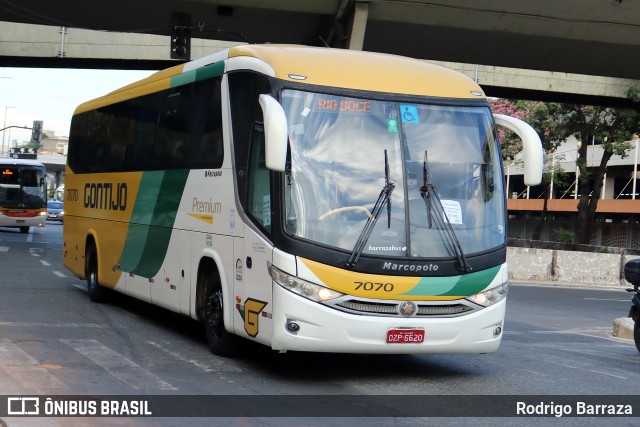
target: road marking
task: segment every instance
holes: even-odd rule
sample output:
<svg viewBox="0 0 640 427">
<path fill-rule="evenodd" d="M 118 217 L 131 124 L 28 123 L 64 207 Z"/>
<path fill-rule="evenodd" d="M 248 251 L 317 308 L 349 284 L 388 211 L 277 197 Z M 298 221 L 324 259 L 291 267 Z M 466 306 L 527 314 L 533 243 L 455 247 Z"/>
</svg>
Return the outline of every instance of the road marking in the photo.
<svg viewBox="0 0 640 427">
<path fill-rule="evenodd" d="M 35 248 L 29 248 L 29 251 L 30 255 L 37 257 L 39 257 L 45 254 L 45 253 L 42 247 L 37 247 Z"/>
<path fill-rule="evenodd" d="M 0 252 L 7 252 L 9 251 L 9 247 L 4 246 L 0 246 Z"/>
<path fill-rule="evenodd" d="M 52 265 L 48 262 L 44 260 L 40 260 L 41 264 L 46 267 L 50 266 Z"/>
<path fill-rule="evenodd" d="M 129 359 L 125 357 L 95 340 L 89 339 L 62 339 L 61 341 L 68 345 L 78 352 L 82 354 L 120 380 L 135 389 L 154 390 L 154 389 L 167 390 L 178 390 L 177 388 L 157 377 Z"/>
<path fill-rule="evenodd" d="M 33 234 L 29 233 L 29 234 L 26 241 L 30 243 L 31 241 L 32 243 L 33 238 Z"/>
<path fill-rule="evenodd" d="M 147 343 L 178 359 L 182 361 L 190 364 L 203 371 L 208 373 L 215 372 L 219 372 L 223 370 L 226 372 L 241 372 L 241 369 L 239 368 L 228 366 L 222 366 L 224 365 L 228 365 L 218 359 L 212 359 L 218 361 L 216 364 L 220 366 L 220 368 L 212 367 L 204 362 L 198 361 L 176 351 L 168 348 L 160 344 L 151 341 L 147 341 Z"/>
<path fill-rule="evenodd" d="M 596 298 L 584 298 L 584 300 L 601 301 L 606 301 L 625 302 L 630 302 L 630 299 L 623 299 L 625 300 L 619 299 L 614 299 Z"/>
<path fill-rule="evenodd" d="M 59 271 L 52 271 L 54 275 L 55 275 L 62 278 L 66 278 L 67 276 L 63 273 Z"/>
<path fill-rule="evenodd" d="M 49 373 L 47 369 L 37 366 L 41 364 L 31 357 L 18 346 L 14 344 L 7 338 L 0 338 L 0 368 L 16 381 L 22 386 L 28 389 L 28 393 L 41 394 L 47 394 L 48 391 L 59 390 L 68 392 L 68 388 L 64 383 L 54 376 Z"/>
<path fill-rule="evenodd" d="M 100 324 L 90 323 L 48 323 L 26 322 L 0 322 L 0 326 L 24 327 L 53 328 L 101 328 L 106 327 Z"/>
<path fill-rule="evenodd" d="M 570 361 L 562 363 L 566 368 L 581 370 L 589 372 L 603 375 L 625 380 L 629 377 L 622 374 L 618 374 L 614 373 L 618 370 L 612 369 L 608 372 L 595 369 L 592 369 L 593 363 L 588 363 L 582 362 L 575 360 Z"/>
</svg>

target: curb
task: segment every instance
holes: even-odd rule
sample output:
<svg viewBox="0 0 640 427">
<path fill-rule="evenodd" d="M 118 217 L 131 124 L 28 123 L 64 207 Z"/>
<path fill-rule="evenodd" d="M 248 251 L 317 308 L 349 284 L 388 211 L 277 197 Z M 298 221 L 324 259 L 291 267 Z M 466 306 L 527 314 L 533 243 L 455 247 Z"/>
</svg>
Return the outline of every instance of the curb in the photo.
<svg viewBox="0 0 640 427">
<path fill-rule="evenodd" d="M 569 282 L 551 281 L 531 280 L 509 279 L 510 284 L 518 285 L 551 287 L 564 288 L 581 288 L 593 290 L 604 290 L 608 291 L 615 290 L 626 291 L 628 287 L 619 286 L 607 284 L 598 285 L 590 283 L 581 283 Z"/>
<path fill-rule="evenodd" d="M 634 338 L 634 321 L 629 317 L 625 317 L 613 320 L 613 336 L 619 338 L 633 340 Z"/>
</svg>

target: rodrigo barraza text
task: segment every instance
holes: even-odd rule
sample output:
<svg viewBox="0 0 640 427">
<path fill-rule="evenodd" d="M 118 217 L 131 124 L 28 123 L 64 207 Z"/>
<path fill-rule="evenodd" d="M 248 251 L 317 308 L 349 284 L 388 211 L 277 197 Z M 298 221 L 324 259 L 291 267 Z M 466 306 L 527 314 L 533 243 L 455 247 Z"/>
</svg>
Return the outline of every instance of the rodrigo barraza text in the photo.
<svg viewBox="0 0 640 427">
<path fill-rule="evenodd" d="M 535 404 L 529 404 L 525 402 L 518 401 L 516 405 L 516 415 L 551 415 L 555 417 L 572 416 L 610 416 L 621 415 L 626 416 L 633 415 L 633 409 L 631 405 L 625 404 L 596 404 L 579 401 L 572 404 L 556 404 L 552 401 L 549 403 L 542 402 Z"/>
</svg>

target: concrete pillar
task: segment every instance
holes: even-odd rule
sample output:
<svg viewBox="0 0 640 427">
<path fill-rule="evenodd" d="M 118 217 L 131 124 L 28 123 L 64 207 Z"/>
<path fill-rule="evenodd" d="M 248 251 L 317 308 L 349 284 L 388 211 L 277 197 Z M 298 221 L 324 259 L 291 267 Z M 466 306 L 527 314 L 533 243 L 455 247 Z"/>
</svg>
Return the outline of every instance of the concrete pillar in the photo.
<svg viewBox="0 0 640 427">
<path fill-rule="evenodd" d="M 614 182 L 615 178 L 613 177 L 609 177 L 605 175 L 601 197 L 601 199 L 612 199 L 615 197 L 614 194 Z"/>
<path fill-rule="evenodd" d="M 348 32 L 349 36 L 347 43 L 348 49 L 357 50 L 361 50 L 363 49 L 365 33 L 368 16 L 369 7 L 368 3 L 356 2 L 354 8 L 354 10 L 351 22 L 351 27 Z"/>
</svg>

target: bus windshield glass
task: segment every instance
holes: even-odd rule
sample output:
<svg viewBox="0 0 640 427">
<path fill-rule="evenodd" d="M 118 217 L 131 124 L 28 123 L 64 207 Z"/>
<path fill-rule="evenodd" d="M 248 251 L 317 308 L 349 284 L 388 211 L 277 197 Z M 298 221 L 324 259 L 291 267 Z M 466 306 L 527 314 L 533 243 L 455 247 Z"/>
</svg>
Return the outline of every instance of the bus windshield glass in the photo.
<svg viewBox="0 0 640 427">
<path fill-rule="evenodd" d="M 46 198 L 45 177 L 44 168 L 22 165 L 2 165 L 0 168 L 0 206 L 10 208 L 16 208 L 35 209 L 45 207 Z"/>
<path fill-rule="evenodd" d="M 349 251 L 353 250 L 368 222 L 376 219 L 372 232 L 367 234 L 362 254 L 397 257 L 439 258 L 480 252 L 503 246 L 505 242 L 505 213 L 499 152 L 488 107 L 451 106 L 367 99 L 286 89 L 282 94 L 282 103 L 289 123 L 290 166 L 285 183 L 285 230 L 293 236 Z M 394 186 L 380 212 L 373 212 L 384 188 L 389 189 L 389 183 Z"/>
</svg>

